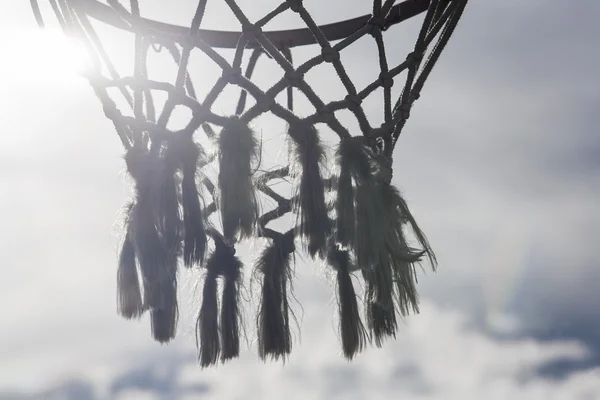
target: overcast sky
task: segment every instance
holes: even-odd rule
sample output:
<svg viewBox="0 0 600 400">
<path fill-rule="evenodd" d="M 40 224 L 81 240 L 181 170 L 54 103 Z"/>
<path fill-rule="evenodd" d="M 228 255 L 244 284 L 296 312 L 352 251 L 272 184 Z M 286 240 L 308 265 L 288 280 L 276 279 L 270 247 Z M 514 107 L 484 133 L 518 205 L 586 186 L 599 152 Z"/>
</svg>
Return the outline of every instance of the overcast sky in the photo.
<svg viewBox="0 0 600 400">
<path fill-rule="evenodd" d="M 453 38 L 427 84 L 396 149 L 394 182 L 403 192 L 436 251 L 441 266 L 436 274 L 427 271 L 418 278 L 423 311 L 402 324 L 398 338 L 380 349 L 370 348 L 349 364 L 341 356 L 333 318 L 332 288 L 315 266 L 300 262 L 297 294 L 303 307 L 302 334 L 287 365 L 258 362 L 255 345 L 244 351 L 240 359 L 214 369 L 201 370 L 196 365 L 192 324 L 197 305 L 193 291 L 197 275 L 182 274 L 182 319 L 176 341 L 163 347 L 150 340 L 148 319 L 130 323 L 115 315 L 116 258 L 119 240 L 119 213 L 131 190 L 123 174 L 122 147 L 88 83 L 73 74 L 77 60 L 68 44 L 56 45 L 60 37 L 41 37 L 26 1 L 10 2 L 0 16 L 0 118 L 3 138 L 0 148 L 0 209 L 4 213 L 0 249 L 3 259 L 0 289 L 0 399 L 276 399 L 405 399 L 409 400 L 484 399 L 600 399 L 600 268 L 597 253 L 600 230 L 600 94 L 598 49 L 600 2 L 589 0 L 573 2 L 554 0 L 504 1 L 472 0 Z M 362 87 L 378 74 L 374 43 L 365 39 L 341 54 L 352 78 Z M 369 1 L 332 1 L 326 8 L 317 0 L 304 0 L 320 24 L 369 12 Z M 416 35 L 419 19 L 385 33 L 391 60 L 401 61 Z M 188 23 L 194 2 L 179 1 L 167 18 L 158 0 L 140 2 L 147 16 L 182 24 Z M 343 95 L 332 71 L 320 69 L 308 78 L 327 100 Z M 277 164 L 283 125 L 266 119 L 259 127 Z M 120 68 L 127 69 L 133 57 L 119 38 L 106 32 Z M 236 28 L 220 1 L 211 1 L 213 16 L 207 26 Z M 210 89 L 214 67 L 195 59 L 199 91 Z M 174 67 L 157 60 L 153 71 L 159 79 L 174 79 Z M 270 0 L 259 7 L 238 1 L 253 19 L 278 2 Z M 273 67 L 266 62 L 256 77 L 260 85 L 271 83 Z M 216 105 L 218 112 L 232 113 L 236 102 L 231 95 Z M 372 123 L 382 116 L 377 98 L 366 105 Z M 270 29 L 299 25 L 291 15 L 271 23 Z M 297 60 L 307 59 L 315 48 L 304 48 L 294 54 Z M 242 253 L 248 268 L 258 249 L 246 249 Z M 310 112 L 299 99 L 299 113 Z"/>
</svg>

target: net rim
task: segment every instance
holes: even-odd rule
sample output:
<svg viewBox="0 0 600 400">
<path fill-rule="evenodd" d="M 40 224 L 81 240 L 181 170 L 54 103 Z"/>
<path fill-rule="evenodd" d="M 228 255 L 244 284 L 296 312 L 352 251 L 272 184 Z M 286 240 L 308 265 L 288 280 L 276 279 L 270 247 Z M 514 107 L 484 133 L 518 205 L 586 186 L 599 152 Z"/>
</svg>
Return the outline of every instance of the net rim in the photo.
<svg viewBox="0 0 600 400">
<path fill-rule="evenodd" d="M 424 83 L 457 25 L 468 0 L 399 0 L 384 0 L 374 0 L 372 14 L 328 25 L 318 25 L 303 5 L 303 0 L 283 0 L 280 5 L 255 23 L 251 23 L 234 0 L 225 0 L 242 25 L 242 32 L 199 30 L 207 0 L 200 0 L 190 28 L 155 21 L 140 17 L 138 0 L 131 0 L 131 12 L 117 0 L 108 0 L 109 5 L 93 0 L 49 0 L 63 30 L 69 36 L 83 34 L 87 44 L 96 55 L 97 63 L 105 63 L 112 77 L 108 79 L 94 71 L 88 76 L 104 106 L 105 115 L 112 119 L 126 149 L 129 143 L 125 132 L 133 126 L 144 130 L 163 131 L 163 126 L 174 106 L 183 103 L 177 91 L 186 87 L 184 94 L 195 114 L 186 129 L 196 129 L 206 122 L 222 125 L 225 121 L 224 117 L 211 112 L 210 108 L 218 95 L 229 84 L 234 84 L 249 92 L 258 103 L 243 113 L 242 118 L 247 122 L 268 111 L 291 123 L 300 122 L 299 117 L 292 112 L 290 89 L 297 86 L 307 95 L 317 110 L 314 114 L 300 119 L 311 124 L 325 123 L 342 138 L 350 136 L 349 131 L 334 116 L 336 110 L 350 109 L 358 120 L 363 135 L 370 138 L 385 138 L 385 155 L 390 157 L 415 101 L 419 98 Z M 180 65 L 175 86 L 145 79 L 145 86 L 151 83 L 156 87 L 146 89 L 166 90 L 170 95 L 169 107 L 163 111 L 157 125 L 122 115 L 105 89 L 109 86 L 117 86 L 131 107 L 136 109 L 142 104 L 137 80 L 143 73 L 143 65 L 127 82 L 118 75 L 88 19 L 93 19 L 136 36 L 136 61 L 144 54 L 144 38 L 159 39 L 155 51 L 161 51 L 167 40 L 167 45 L 181 45 L 181 50 L 174 49 L 173 56 Z M 381 73 L 376 80 L 359 92 L 347 75 L 339 59 L 339 52 L 365 35 L 371 35 L 377 43 Z M 306 31 L 302 29 L 283 31 L 262 31 L 265 24 L 287 9 L 298 13 L 307 25 L 311 40 L 306 44 L 315 43 L 321 47 L 322 52 L 296 68 L 291 63 L 291 48 L 302 43 L 282 43 L 268 35 Z M 386 60 L 382 34 L 384 30 L 419 13 L 420 6 L 426 13 L 414 49 L 399 65 L 390 69 Z M 222 68 L 223 72 L 201 105 L 195 97 L 193 86 L 189 88 L 191 97 L 186 95 L 189 78 L 186 66 L 190 51 L 197 47 Z M 263 52 L 277 61 L 287 73 L 265 93 L 250 81 L 250 76 L 241 72 L 241 59 L 246 50 L 253 47 L 253 52 Z M 301 78 L 311 68 L 323 62 L 332 63 L 348 94 L 344 99 L 325 104 Z M 360 106 L 361 100 L 379 87 L 383 87 L 384 93 L 385 121 L 379 128 L 372 127 Z M 228 43 L 212 43 L 206 40 L 206 32 L 213 32 L 213 38 L 229 37 L 235 44 L 235 58 L 232 65 L 215 50 Z M 349 22 L 363 24 L 333 45 L 321 27 L 347 27 Z M 405 85 L 395 104 L 390 97 L 395 75 L 407 70 Z M 277 103 L 272 97 L 288 88 L 288 108 Z M 44 23 L 36 0 L 30 0 L 34 15 L 43 29 Z M 134 107 L 132 95 L 126 87 L 128 83 L 137 96 Z M 428 47 L 433 44 L 433 49 L 427 54 Z M 299 78 L 289 77 L 300 73 Z"/>
<path fill-rule="evenodd" d="M 377 23 L 383 30 L 423 13 L 428 9 L 431 0 L 405 0 L 402 2 L 394 5 L 386 17 L 378 21 L 373 21 L 372 15 L 368 14 L 354 18 L 318 26 L 330 42 L 343 39 L 351 35 L 370 22 Z M 78 5 L 89 17 L 123 30 L 133 31 L 131 27 L 119 16 L 118 12 L 108 5 L 95 0 L 70 0 Z M 264 35 L 273 43 L 282 44 L 289 48 L 317 44 L 318 42 L 309 28 L 299 28 L 296 29 L 265 31 Z M 199 29 L 195 35 L 201 37 L 203 41 L 213 48 L 230 49 L 235 49 L 239 43 L 239 39 L 243 35 L 243 31 L 234 31 Z M 141 17 L 142 22 L 153 30 L 160 31 L 180 37 L 189 36 L 191 28 Z M 261 46 L 256 41 L 249 41 L 245 47 L 252 48 Z M 39 23 L 42 15 L 36 15 Z"/>
</svg>

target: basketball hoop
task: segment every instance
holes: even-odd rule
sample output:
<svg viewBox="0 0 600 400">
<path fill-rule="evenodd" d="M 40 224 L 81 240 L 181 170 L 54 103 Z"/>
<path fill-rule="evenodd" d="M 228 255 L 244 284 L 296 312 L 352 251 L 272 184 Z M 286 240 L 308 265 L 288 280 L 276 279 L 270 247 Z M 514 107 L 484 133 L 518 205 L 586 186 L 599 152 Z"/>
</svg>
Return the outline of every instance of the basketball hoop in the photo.
<svg viewBox="0 0 600 400">
<path fill-rule="evenodd" d="M 396 5 L 394 0 L 374 0 L 371 14 L 319 27 L 301 0 L 285 0 L 258 21 L 249 21 L 238 0 L 217 0 L 226 4 L 242 26 L 239 32 L 202 29 L 207 0 L 200 0 L 189 28 L 142 17 L 138 0 L 131 0 L 127 8 L 117 0 L 48 0 L 53 12 L 64 32 L 84 42 L 95 66 L 85 75 L 124 146 L 127 169 L 135 184 L 135 194 L 128 207 L 118 271 L 118 313 L 129 320 L 150 312 L 152 338 L 164 344 L 174 338 L 178 319 L 177 276 L 179 265 L 204 271 L 202 302 L 196 322 L 200 364 L 205 367 L 237 357 L 240 350 L 239 332 L 243 325 L 239 293 L 245 267 L 234 251 L 239 242 L 263 237 L 269 242 L 252 267 L 263 283 L 257 316 L 258 350 L 261 358 L 285 359 L 292 351 L 288 294 L 292 279 L 293 254 L 302 249 L 314 260 L 326 261 L 335 272 L 343 354 L 350 360 L 370 342 L 378 346 L 397 333 L 397 316 L 418 311 L 415 265 L 425 258 L 436 268 L 437 258 L 397 189 L 391 184 L 393 151 L 413 105 L 462 16 L 467 0 L 407 0 Z M 290 163 L 259 173 L 258 163 L 264 151 L 251 123 L 266 113 L 286 122 Z M 364 36 L 371 36 L 379 54 L 379 69 L 368 86 L 357 89 L 339 56 Z M 383 38 L 393 26 L 425 12 L 414 48 L 399 65 L 389 65 Z M 135 39 L 134 68 L 129 75 L 122 76 L 104 49 L 104 41 L 91 22 L 131 34 Z M 307 73 L 317 66 L 331 64 L 346 91 L 341 99 L 325 103 L 308 83 Z M 192 52 L 202 52 L 223 71 L 203 99 L 198 96 L 188 67 Z M 166 48 L 179 68 L 171 83 L 148 78 L 148 52 Z M 252 78 L 262 54 L 278 64 L 281 72 L 264 91 Z M 364 100 L 376 90 L 383 90 L 384 121 L 372 127 L 363 106 Z M 228 116 L 217 113 L 212 107 L 228 85 L 242 89 L 236 108 Z M 301 29 L 264 31 L 266 25 L 282 13 L 296 13 L 307 27 Z M 339 136 L 334 162 L 327 165 L 318 123 L 326 126 Z M 184 107 L 192 114 L 182 130 L 167 128 L 175 107 Z M 294 96 L 300 91 L 316 110 L 303 118 L 294 109 Z M 360 311 L 351 274 L 359 274 L 364 282 L 364 314 Z M 335 113 L 347 110 L 357 119 L 360 132 L 350 132 Z M 314 48 L 314 57 L 295 66 L 292 55 L 301 46 Z M 291 212 L 296 218 L 291 229 L 279 231 L 270 224 Z M 293 179 L 293 191 L 287 196 L 275 191 L 269 183 Z M 393 100 L 392 87 L 402 72 L 406 73 L 401 94 Z M 42 28 L 45 22 L 37 0 L 31 0 L 35 17 Z M 160 91 L 168 97 L 159 113 L 153 97 Z M 218 167 L 217 181 L 203 172 L 209 163 Z M 421 249 L 410 247 L 405 230 L 410 228 Z M 236 52 L 231 63 L 215 49 L 231 49 Z M 261 208 L 261 198 L 270 198 L 277 205 L 268 211 Z M 282 92 L 287 94 L 285 105 L 275 100 Z M 130 115 L 118 105 L 116 95 L 130 110 Z M 241 68 L 249 52 L 246 69 Z M 198 143 L 201 136 L 209 145 Z M 255 103 L 247 107 L 249 96 Z"/>
</svg>

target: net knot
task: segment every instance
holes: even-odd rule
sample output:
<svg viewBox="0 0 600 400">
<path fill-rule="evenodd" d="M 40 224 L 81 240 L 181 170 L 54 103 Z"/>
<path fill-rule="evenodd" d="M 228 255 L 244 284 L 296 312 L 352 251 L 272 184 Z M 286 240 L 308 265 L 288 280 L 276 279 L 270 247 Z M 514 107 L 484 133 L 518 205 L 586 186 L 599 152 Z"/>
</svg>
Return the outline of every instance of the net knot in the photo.
<svg viewBox="0 0 600 400">
<path fill-rule="evenodd" d="M 222 76 L 228 83 L 233 84 L 239 84 L 241 81 L 242 77 L 242 73 L 241 68 L 228 68 L 223 70 Z"/>
<path fill-rule="evenodd" d="M 404 119 L 408 119 L 410 115 L 410 111 L 414 102 L 420 98 L 420 94 L 421 93 L 417 92 L 416 93 L 412 93 L 407 101 L 399 105 L 396 111 L 401 113 Z"/>
<path fill-rule="evenodd" d="M 275 104 L 275 100 L 271 97 L 265 94 L 259 99 L 261 100 L 257 99 L 257 105 L 261 111 L 266 112 L 270 110 L 273 106 Z"/>
<path fill-rule="evenodd" d="M 168 92 L 168 96 L 169 100 L 173 102 L 175 104 L 182 104 L 184 103 L 187 96 L 187 93 L 185 89 L 186 88 L 176 87 L 174 88 Z M 143 84 L 140 82 L 139 88 L 141 89 L 143 88 Z"/>
<path fill-rule="evenodd" d="M 291 11 L 298 13 L 302 7 L 302 0 L 288 0 L 286 1 L 289 6 Z"/>
<path fill-rule="evenodd" d="M 391 74 L 387 71 L 382 71 L 379 76 L 379 80 L 381 84 L 384 89 L 390 89 L 394 84 L 394 82 L 393 75 Z"/>
<path fill-rule="evenodd" d="M 319 120 L 324 123 L 327 123 L 331 121 L 334 115 L 334 113 L 331 107 L 327 105 L 324 106 L 324 107 L 319 110 L 318 109 Z"/>
<path fill-rule="evenodd" d="M 296 70 L 290 70 L 285 72 L 285 78 L 291 86 L 298 87 L 302 80 L 303 80 L 304 74 Z"/>
<path fill-rule="evenodd" d="M 386 21 L 385 16 L 380 16 L 378 17 L 371 17 L 367 23 L 370 27 L 370 29 L 369 33 L 372 35 L 379 31 L 382 31 L 386 29 L 387 22 Z"/>
<path fill-rule="evenodd" d="M 249 40 L 253 39 L 257 37 L 262 34 L 262 30 L 260 26 L 254 25 L 256 24 L 246 23 L 248 24 L 244 24 L 242 30 L 245 37 Z"/>
<path fill-rule="evenodd" d="M 210 111 L 208 110 L 204 107 L 198 107 L 200 108 L 195 108 L 192 112 L 193 119 L 203 121 L 205 121 L 208 116 L 210 115 Z M 184 129 L 189 129 L 189 124 L 188 126 Z"/>
<path fill-rule="evenodd" d="M 362 102 L 362 98 L 357 94 L 352 95 L 348 94 L 345 99 L 348 103 L 348 109 L 351 111 L 355 111 L 360 108 L 360 106 Z"/>
<path fill-rule="evenodd" d="M 409 64 L 415 64 L 420 62 L 423 56 L 423 54 L 422 53 L 413 51 L 413 52 L 408 53 L 406 60 Z"/>
<path fill-rule="evenodd" d="M 404 103 L 399 106 L 398 110 L 403 118 L 403 119 L 407 120 L 410 116 L 410 112 L 412 105 L 412 103 Z"/>
<path fill-rule="evenodd" d="M 121 118 L 122 116 L 118 109 L 116 105 L 113 101 L 105 101 L 103 105 L 103 111 L 106 117 L 113 121 L 115 121 Z"/>
<path fill-rule="evenodd" d="M 340 56 L 339 52 L 331 47 L 332 46 L 322 47 L 322 55 L 325 62 L 330 63 L 339 60 Z"/>
</svg>

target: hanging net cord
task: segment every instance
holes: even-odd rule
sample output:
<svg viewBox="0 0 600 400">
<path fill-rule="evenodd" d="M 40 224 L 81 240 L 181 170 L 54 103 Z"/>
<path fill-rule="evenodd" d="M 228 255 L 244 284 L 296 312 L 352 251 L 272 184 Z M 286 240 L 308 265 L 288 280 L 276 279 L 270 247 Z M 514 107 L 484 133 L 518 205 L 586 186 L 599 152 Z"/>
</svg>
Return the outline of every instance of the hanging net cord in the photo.
<svg viewBox="0 0 600 400">
<path fill-rule="evenodd" d="M 224 0 L 241 25 L 241 32 L 220 32 L 201 29 L 207 0 L 200 0 L 189 28 L 171 25 L 141 17 L 138 0 L 131 0 L 128 8 L 116 0 L 107 0 L 105 5 L 95 0 L 49 0 L 53 12 L 64 32 L 82 40 L 91 55 L 92 67 L 86 76 L 102 105 L 105 116 L 111 120 L 126 151 L 151 143 L 151 152 L 158 152 L 161 144 L 175 137 L 191 137 L 201 128 L 211 138 L 217 137 L 212 126 L 225 127 L 231 125 L 232 117 L 215 113 L 211 108 L 228 84 L 242 89 L 235 112 L 236 123 L 247 124 L 266 113 L 279 117 L 290 126 L 289 134 L 295 144 L 310 153 L 315 140 L 303 139 L 302 135 L 315 135 L 313 128 L 318 123 L 326 124 L 345 144 L 355 138 L 335 115 L 338 111 L 349 110 L 357 120 L 364 143 L 373 150 L 371 155 L 390 168 L 384 180 L 389 185 L 391 178 L 391 159 L 395 145 L 409 116 L 412 105 L 418 98 L 427 79 L 454 31 L 467 4 L 467 0 L 407 0 L 396 5 L 394 0 L 373 0 L 373 14 L 334 24 L 318 26 L 300 0 L 286 0 L 258 21 L 252 23 L 234 0 Z M 294 253 L 293 246 L 287 241 L 288 233 L 281 233 L 266 227 L 269 223 L 295 210 L 294 204 L 303 202 L 296 197 L 287 198 L 270 189 L 268 182 L 292 175 L 291 167 L 284 166 L 250 177 L 257 191 L 275 200 L 277 207 L 257 217 L 254 235 L 272 240 L 274 258 L 283 253 L 280 263 L 287 264 L 286 254 Z M 357 88 L 350 78 L 340 58 L 340 52 L 366 35 L 372 36 L 378 49 L 379 71 L 376 78 L 364 88 Z M 135 35 L 134 71 L 131 76 L 120 76 L 92 25 L 91 18 Z M 392 26 L 424 12 L 424 20 L 413 49 L 399 65 L 389 66 L 383 36 Z M 304 77 L 311 69 L 325 63 L 332 65 L 346 91 L 344 99 L 324 103 Z M 200 50 L 223 70 L 204 99 L 198 99 L 188 66 L 191 51 Z M 161 82 L 147 78 L 147 59 L 150 49 L 168 52 L 179 67 L 174 82 Z M 232 266 L 227 272 L 215 268 L 207 273 L 207 280 L 220 275 L 230 280 L 230 289 L 236 286 L 238 260 L 226 250 L 234 235 L 224 232 L 222 237 L 217 234 L 210 235 L 219 246 L 213 258 Z M 252 82 L 252 76 L 261 56 L 268 56 L 280 66 L 284 75 L 265 91 Z M 383 91 L 384 120 L 381 125 L 372 127 L 362 106 L 363 100 L 380 87 Z M 267 23 L 283 12 L 297 13 L 307 28 L 287 31 L 262 31 Z M 201 210 L 204 219 L 219 210 L 219 186 L 206 177 L 202 177 L 202 184 L 214 200 Z M 188 107 L 192 115 L 184 129 L 173 131 L 166 128 L 176 106 Z M 302 119 L 294 111 L 293 88 L 302 93 L 317 111 Z M 377 289 L 377 280 L 392 278 L 365 272 L 368 296 L 372 296 L 372 303 L 382 303 L 386 294 Z M 297 66 L 293 63 L 293 49 L 306 44 L 320 47 L 317 55 Z M 355 329 L 344 343 L 345 354 L 349 359 L 362 345 L 360 329 Z M 395 324 L 384 310 L 371 307 L 368 312 L 369 318 L 385 331 L 386 324 Z M 356 270 L 338 249 L 329 259 L 339 273 Z M 109 88 L 116 88 L 131 109 L 132 117 L 123 113 L 109 94 Z M 393 81 L 406 70 L 406 76 L 399 98 L 392 98 Z M 167 100 L 161 112 L 156 111 L 152 90 L 167 93 Z M 213 351 L 204 353 L 203 365 L 214 363 L 220 350 L 216 339 Z M 37 0 L 30 0 L 38 25 L 45 26 Z M 323 246 L 317 241 L 309 245 L 311 255 L 326 258 L 320 251 Z M 231 64 L 215 48 L 236 49 Z M 330 189 L 338 185 L 336 177 L 324 179 L 324 187 Z M 287 90 L 287 105 L 279 104 L 274 98 Z M 251 232 L 251 216 L 241 215 L 236 223 L 248 217 L 244 232 Z M 250 131 L 246 143 L 249 155 L 255 150 Z M 341 313 L 355 319 L 353 307 L 347 306 Z M 388 189 L 381 197 L 395 199 L 400 196 Z M 251 56 L 243 72 L 242 65 L 247 49 Z M 409 214 L 402 199 L 393 204 Z M 222 360 L 235 356 L 236 350 L 228 349 Z M 248 94 L 257 103 L 246 108 Z M 340 285 L 347 287 L 349 280 L 340 275 Z M 427 248 L 429 259 L 435 265 L 435 255 Z M 276 350 L 269 350 L 267 342 L 264 352 L 279 355 Z M 226 145 L 225 128 L 219 138 Z M 408 274 L 399 278 L 411 281 L 415 278 Z M 140 305 L 131 315 L 137 315 L 143 311 Z M 215 338 L 205 329 L 203 338 Z M 165 322 L 154 316 L 153 325 Z M 140 207 L 132 207 L 132 220 Z M 314 228 L 308 224 L 302 228 L 308 232 Z M 390 328 L 386 334 L 393 336 L 394 329 Z M 162 340 L 168 340 L 171 333 L 167 332 Z M 407 222 L 416 227 L 411 216 Z M 416 304 L 416 298 L 405 300 Z M 213 288 L 208 280 L 205 288 Z M 380 167 L 384 176 L 387 167 Z M 140 187 L 143 182 L 134 177 Z M 423 235 L 418 241 L 426 243 Z M 169 318 L 176 320 L 176 312 Z M 210 320 L 204 312 L 205 322 Z"/>
</svg>

